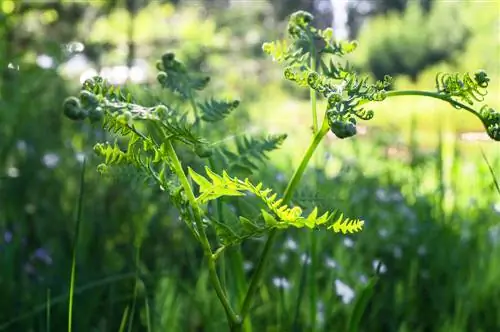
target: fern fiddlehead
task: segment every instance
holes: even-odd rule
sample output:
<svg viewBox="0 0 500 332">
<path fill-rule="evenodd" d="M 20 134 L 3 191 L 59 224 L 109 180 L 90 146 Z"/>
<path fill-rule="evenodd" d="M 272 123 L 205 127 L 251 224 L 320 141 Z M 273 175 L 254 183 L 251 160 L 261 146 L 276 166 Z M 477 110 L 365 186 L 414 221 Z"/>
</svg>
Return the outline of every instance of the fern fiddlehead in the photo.
<svg viewBox="0 0 500 332">
<path fill-rule="evenodd" d="M 480 109 L 476 110 L 456 102 L 458 101 L 466 104 L 471 107 L 476 103 L 484 102 L 484 98 L 487 94 L 487 89 L 490 79 L 485 71 L 479 69 L 472 78 L 470 73 L 460 74 L 438 73 L 436 76 L 436 88 L 439 95 L 449 99 L 450 103 L 457 109 L 463 108 L 469 111 L 478 117 L 482 122 L 489 137 L 500 142 L 500 113 L 487 105 L 482 105 Z"/>
<path fill-rule="evenodd" d="M 308 87 L 313 89 L 328 100 L 325 117 L 329 124 L 331 130 L 338 138 L 346 138 L 354 136 L 356 132 L 357 119 L 370 120 L 374 115 L 373 111 L 363 109 L 361 105 L 373 101 L 381 101 L 385 99 L 386 90 L 391 84 L 391 78 L 387 75 L 383 81 L 378 81 L 374 84 L 368 84 L 368 77 L 362 77 L 349 68 L 349 64 L 342 65 L 334 63 L 331 59 L 329 65 L 320 58 L 320 72 L 310 65 L 311 61 L 307 61 L 308 57 L 314 56 L 305 45 L 318 42 L 321 46 L 315 48 L 320 56 L 329 55 L 341 57 L 356 50 L 357 42 L 335 40 L 332 29 L 321 30 L 314 28 L 311 24 L 313 16 L 304 12 L 298 12 L 290 18 L 288 29 L 289 39 L 275 42 L 267 43 L 263 45 L 264 52 L 272 56 L 274 60 L 285 65 L 284 77 L 302 87 Z"/>
</svg>

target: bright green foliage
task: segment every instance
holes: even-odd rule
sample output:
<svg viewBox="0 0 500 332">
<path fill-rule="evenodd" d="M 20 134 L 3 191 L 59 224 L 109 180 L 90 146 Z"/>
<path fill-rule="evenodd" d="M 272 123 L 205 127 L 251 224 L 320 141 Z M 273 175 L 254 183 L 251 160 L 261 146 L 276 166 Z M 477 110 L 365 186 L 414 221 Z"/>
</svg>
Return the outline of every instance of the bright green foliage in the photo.
<svg viewBox="0 0 500 332">
<path fill-rule="evenodd" d="M 261 211 L 264 223 L 253 222 L 244 217 L 240 217 L 241 225 L 238 229 L 233 229 L 217 224 L 218 233 L 225 245 L 241 242 L 242 239 L 261 234 L 274 228 L 285 229 L 291 227 L 301 228 L 306 227 L 311 229 L 321 226 L 331 229 L 335 232 L 350 233 L 354 233 L 362 230 L 364 222 L 358 219 L 353 220 L 344 218 L 342 214 L 335 219 L 335 213 L 331 213 L 327 212 L 318 217 L 318 209 L 315 207 L 309 215 L 303 217 L 303 211 L 299 206 L 291 207 L 283 203 L 283 199 L 278 199 L 276 193 L 273 194 L 271 189 L 263 189 L 263 184 L 253 185 L 248 178 L 244 180 L 236 178 L 232 178 L 224 171 L 221 177 L 205 166 L 205 168 L 208 178 L 204 177 L 193 170 L 189 167 L 189 174 L 198 185 L 200 193 L 196 200 L 203 204 L 215 199 L 225 196 L 245 196 L 244 191 L 253 194 L 263 202 L 267 208 L 267 211 L 263 209 Z"/>
<path fill-rule="evenodd" d="M 281 198 L 261 183 L 255 185 L 247 178 L 266 158 L 267 153 L 279 147 L 287 135 L 279 135 L 257 138 L 234 135 L 235 150 L 225 145 L 225 139 L 216 145 L 208 143 L 209 131 L 214 122 L 221 121 L 239 105 L 239 101 L 220 101 L 213 98 L 200 103 L 198 92 L 206 88 L 211 78 L 200 73 L 192 72 L 171 53 L 166 53 L 156 67 L 160 70 L 157 78 L 161 86 L 175 93 L 171 99 L 159 105 L 146 107 L 136 102 L 130 94 L 109 84 L 100 78 L 95 78 L 84 83 L 79 98 L 70 97 L 64 105 L 64 113 L 72 120 L 89 119 L 91 123 L 101 122 L 106 131 L 120 136 L 114 144 L 98 143 L 93 150 L 105 161 L 98 168 L 101 173 L 108 173 L 111 168 L 119 167 L 132 168 L 154 182 L 163 190 L 168 192 L 170 200 L 179 211 L 180 217 L 200 244 L 209 268 L 210 280 L 224 309 L 232 330 L 239 331 L 250 307 L 250 301 L 256 290 L 277 231 L 289 228 L 325 228 L 336 233 L 355 233 L 363 230 L 364 220 L 345 218 L 343 213 L 329 212 L 319 215 L 317 205 L 311 205 L 309 214 L 303 214 L 302 207 L 289 205 L 315 150 L 330 129 L 339 139 L 355 136 L 357 119 L 371 120 L 375 113 L 364 108 L 368 102 L 380 102 L 391 96 L 418 95 L 441 99 L 458 108 L 466 109 L 481 118 L 492 139 L 500 140 L 500 116 L 486 105 L 478 112 L 464 104 L 472 105 L 476 101 L 482 101 L 489 80 L 485 72 L 478 72 L 475 76 L 443 75 L 436 78 L 438 92 L 406 91 L 389 91 L 392 79 L 386 75 L 382 81 L 369 83 L 368 78 L 360 76 L 347 63 L 339 63 L 336 59 L 356 50 L 357 43 L 335 40 L 332 29 L 320 30 L 312 27 L 312 14 L 301 11 L 292 15 L 288 23 L 288 40 L 264 44 L 263 49 L 277 61 L 285 65 L 284 78 L 311 90 L 313 120 L 316 120 L 316 93 L 327 100 L 322 127 L 315 128 L 311 142 L 299 166 L 290 180 Z M 251 282 L 238 315 L 233 308 L 219 279 L 216 262 L 225 248 L 250 238 L 270 234 Z M 264 205 L 255 216 L 250 217 L 241 209 L 235 209 L 236 218 L 226 217 L 223 204 L 211 204 L 215 200 L 236 198 L 250 194 Z M 200 158 L 208 158 L 207 162 L 196 160 L 205 168 L 207 177 L 198 174 L 190 166 L 186 172 L 183 162 L 193 163 L 195 155 L 183 155 L 186 147 Z M 196 196 L 188 175 L 199 186 Z M 227 174 L 244 174 L 245 181 Z M 182 111 L 182 106 L 191 107 L 192 114 Z M 208 230 L 215 230 L 216 238 L 212 238 Z M 219 247 L 213 252 L 214 242 Z"/>
<path fill-rule="evenodd" d="M 243 181 L 228 176 L 224 169 L 221 176 L 206 168 L 211 182 L 189 168 L 189 174 L 200 186 L 200 196 L 196 199 L 180 160 L 174 142 L 188 147 L 201 158 L 209 158 L 213 164 L 212 153 L 213 149 L 200 134 L 199 118 L 209 123 L 222 120 L 238 105 L 240 101 L 218 101 L 213 98 L 204 103 L 196 103 L 196 92 L 205 88 L 210 79 L 188 71 L 182 63 L 176 60 L 172 53 L 166 53 L 158 65 L 158 79 L 162 86 L 172 91 L 191 107 L 194 114 L 194 121 L 190 123 L 188 113 L 183 113 L 164 104 L 148 107 L 136 103 L 131 95 L 111 85 L 99 77 L 88 80 L 83 85 L 79 98 L 69 97 L 64 104 L 64 114 L 73 120 L 89 119 L 91 123 L 101 122 L 105 130 L 119 137 L 114 143 L 97 143 L 94 148 L 95 153 L 105 161 L 97 167 L 100 173 L 117 175 L 115 169 L 125 169 L 125 173 L 135 169 L 145 179 L 158 185 L 162 190 L 166 190 L 173 205 L 177 207 L 181 218 L 201 245 L 211 265 L 218 256 L 211 249 L 212 244 L 205 230 L 207 223 L 215 229 L 218 243 L 222 244 L 217 253 L 228 246 L 239 243 L 246 239 L 289 227 L 312 228 L 322 226 L 337 232 L 350 233 L 360 231 L 363 225 L 363 220 L 353 220 L 328 212 L 318 217 L 317 207 L 308 216 L 303 216 L 301 207 L 288 207 L 282 199 L 277 199 L 277 194 L 271 195 L 271 189 L 262 190 L 262 184 L 255 186 L 247 179 Z M 221 144 L 215 149 L 227 170 L 248 174 L 253 171 L 267 158 L 266 154 L 280 146 L 287 135 L 274 135 L 258 138 L 235 135 L 236 152 Z M 264 203 L 267 209 L 262 209 L 259 221 L 253 221 L 240 215 L 237 223 L 221 219 L 223 214 L 213 215 L 204 203 L 226 196 L 242 196 L 244 191 L 253 193 Z M 215 287 L 231 321 L 237 322 L 238 318 L 222 295 L 219 283 L 215 282 Z M 126 150 L 121 147 L 122 139 L 126 142 Z M 211 273 L 216 273 L 211 266 Z"/>
</svg>

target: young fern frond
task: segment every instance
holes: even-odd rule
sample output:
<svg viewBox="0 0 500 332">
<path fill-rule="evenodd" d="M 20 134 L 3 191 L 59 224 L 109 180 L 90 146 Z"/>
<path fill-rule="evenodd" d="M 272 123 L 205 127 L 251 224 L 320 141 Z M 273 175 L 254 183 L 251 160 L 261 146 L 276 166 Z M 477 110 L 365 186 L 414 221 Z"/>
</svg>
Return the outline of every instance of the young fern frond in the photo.
<svg viewBox="0 0 500 332">
<path fill-rule="evenodd" d="M 388 75 L 383 81 L 378 81 L 374 84 L 368 84 L 368 78 L 359 76 L 355 71 L 350 68 L 349 64 L 343 65 L 336 63 L 332 60 L 327 64 L 319 57 L 319 67 L 324 73 L 311 69 L 311 57 L 316 57 L 316 54 L 312 54 L 313 50 L 319 55 L 328 54 L 340 57 L 352 52 L 357 48 L 357 41 L 347 41 L 335 40 L 332 29 L 318 30 L 311 25 L 313 17 L 309 13 L 297 12 L 291 16 L 288 27 L 288 40 L 263 44 L 263 51 L 273 56 L 273 59 L 285 65 L 284 74 L 286 79 L 294 82 L 300 86 L 314 89 L 321 95 L 328 99 L 326 114 L 331 131 L 339 138 L 353 137 L 357 132 L 357 118 L 364 120 L 370 120 L 374 115 L 373 111 L 359 107 L 369 101 L 381 101 L 385 99 L 386 90 L 391 84 L 391 79 Z"/>
<path fill-rule="evenodd" d="M 204 75 L 191 73 L 187 69 L 181 62 L 176 59 L 174 53 L 167 53 L 162 56 L 162 60 L 157 62 L 157 68 L 159 72 L 157 75 L 157 79 L 162 86 L 178 94 L 184 99 L 188 99 L 192 97 L 195 92 L 205 89 L 211 79 Z"/>
<path fill-rule="evenodd" d="M 311 54 L 311 44 L 321 43 L 320 47 L 316 48 L 317 53 L 329 54 L 340 56 L 353 52 L 357 46 L 357 42 L 353 41 L 339 41 L 334 38 L 333 29 L 329 28 L 322 30 L 316 28 L 311 24 L 314 18 L 311 14 L 304 11 L 298 11 L 291 15 L 288 24 L 287 30 L 289 38 L 288 40 L 282 40 L 264 43 L 263 48 L 264 52 L 272 56 L 274 60 L 287 66 L 298 67 L 304 66 L 315 54 Z"/>
<path fill-rule="evenodd" d="M 301 208 L 297 206 L 291 207 L 283 203 L 282 199 L 278 199 L 276 193 L 272 193 L 272 189 L 263 189 L 263 184 L 253 185 L 248 178 L 244 180 L 240 180 L 237 178 L 232 178 L 224 171 L 222 176 L 216 174 L 207 167 L 205 168 L 208 179 L 189 168 L 189 173 L 194 181 L 198 184 L 200 193 L 197 199 L 201 204 L 225 196 L 244 196 L 246 192 L 253 194 L 263 202 L 267 206 L 267 211 L 262 208 L 261 212 L 267 228 L 276 228 L 285 229 L 291 227 L 301 228 L 306 227 L 311 229 L 316 227 L 323 226 L 336 232 L 348 232 L 352 233 L 360 231 L 365 223 L 362 220 L 345 218 L 342 213 L 332 222 L 335 213 L 331 213 L 327 212 L 318 217 L 318 209 L 315 207 L 309 215 L 304 216 Z"/>
<path fill-rule="evenodd" d="M 222 120 L 227 116 L 240 105 L 238 100 L 228 101 L 220 101 L 213 99 L 208 100 L 203 103 L 199 103 L 198 106 L 201 112 L 200 118 L 207 122 L 216 122 Z"/>
<path fill-rule="evenodd" d="M 472 78 L 470 73 L 466 73 L 462 74 L 456 73 L 451 74 L 447 73 L 438 73 L 436 76 L 436 88 L 439 96 L 443 96 L 449 101 L 452 106 L 458 109 L 465 108 L 479 118 L 482 122 L 488 135 L 496 141 L 500 141 L 500 113 L 487 105 L 483 105 L 478 111 L 468 106 L 472 106 L 476 103 L 484 102 L 484 98 L 487 94 L 487 89 L 490 80 L 487 75 L 483 70 L 478 70 Z M 466 104 L 462 106 L 459 102 Z"/>
<path fill-rule="evenodd" d="M 438 73 L 436 76 L 436 88 L 438 92 L 450 97 L 457 98 L 466 103 L 472 105 L 476 102 L 482 102 L 487 94 L 486 89 L 488 86 L 489 79 L 484 71 L 478 71 L 472 79 L 469 73 L 462 74 L 456 73 L 452 74 L 446 73 Z"/>
<path fill-rule="evenodd" d="M 270 135 L 262 137 L 244 136 L 243 137 L 239 136 L 235 138 L 236 151 L 234 152 L 226 146 L 219 147 L 217 151 L 224 163 L 224 168 L 232 173 L 244 174 L 249 175 L 258 168 L 258 163 L 262 163 L 268 158 L 266 154 L 279 148 L 286 138 L 287 134 L 282 134 L 280 135 Z"/>
<path fill-rule="evenodd" d="M 131 102 L 132 99 L 130 95 L 125 95 L 117 88 L 112 87 L 100 77 L 96 77 L 86 81 L 80 94 L 80 98 L 71 97 L 66 100 L 64 106 L 64 111 L 67 116 L 74 120 L 83 120 L 87 118 L 92 122 L 103 122 L 103 128 L 109 132 L 123 136 L 127 136 L 132 132 L 136 131 L 136 124 L 143 122 L 161 128 L 168 139 L 179 141 L 191 147 L 199 156 L 204 157 L 210 152 L 207 147 L 208 143 L 205 139 L 201 138 L 193 129 L 187 118 L 187 114 L 182 114 L 165 105 L 160 105 L 153 107 L 145 107 Z"/>
</svg>

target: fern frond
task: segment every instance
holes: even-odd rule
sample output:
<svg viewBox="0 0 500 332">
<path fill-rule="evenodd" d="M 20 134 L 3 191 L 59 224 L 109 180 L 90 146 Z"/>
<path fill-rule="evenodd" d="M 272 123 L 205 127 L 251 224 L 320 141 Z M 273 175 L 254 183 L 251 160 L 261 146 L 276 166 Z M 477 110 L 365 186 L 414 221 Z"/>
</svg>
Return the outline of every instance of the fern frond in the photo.
<svg viewBox="0 0 500 332">
<path fill-rule="evenodd" d="M 487 93 L 486 89 L 488 85 L 489 80 L 484 72 L 477 72 L 473 79 L 469 73 L 460 74 L 458 73 L 451 74 L 447 73 L 438 73 L 436 76 L 436 90 L 440 93 L 450 97 L 455 97 L 472 106 L 476 102 L 482 102 Z"/>
<path fill-rule="evenodd" d="M 229 172 L 248 175 L 258 168 L 258 163 L 262 163 L 268 158 L 266 154 L 279 148 L 288 135 L 282 134 L 280 135 L 270 135 L 266 137 L 258 137 L 240 136 L 235 138 L 236 150 L 234 152 L 229 148 L 224 146 L 217 149 L 221 157 L 224 161 L 225 167 Z"/>
<path fill-rule="evenodd" d="M 201 112 L 201 119 L 208 122 L 215 122 L 219 121 L 223 119 L 227 116 L 235 109 L 239 106 L 239 100 L 229 101 L 220 101 L 213 99 L 211 99 L 203 103 L 198 104 L 199 108 Z"/>
<path fill-rule="evenodd" d="M 335 215 L 327 212 L 318 217 L 318 211 L 315 207 L 308 216 L 303 216 L 303 211 L 299 206 L 291 207 L 282 203 L 282 199 L 278 199 L 277 194 L 273 193 L 271 189 L 263 189 L 263 184 L 253 185 L 248 178 L 244 180 L 240 180 L 237 178 L 232 178 L 224 171 L 222 176 L 216 174 L 207 167 L 204 167 L 208 178 L 206 178 L 189 168 L 189 173 L 193 179 L 198 184 L 200 193 L 196 200 L 202 204 L 224 196 L 244 196 L 246 192 L 252 193 L 266 205 L 268 211 L 262 209 L 261 211 L 267 228 L 285 228 L 292 227 L 301 228 L 305 227 L 310 228 L 325 226 L 335 232 L 352 232 L 361 231 L 363 224 L 363 220 L 352 220 L 345 218 L 342 213 L 334 223 L 330 222 Z"/>
<path fill-rule="evenodd" d="M 181 96 L 184 99 L 189 99 L 195 91 L 203 90 L 208 85 L 210 78 L 204 75 L 192 73 L 188 71 L 185 65 L 176 59 L 174 53 L 167 53 L 162 56 L 162 60 L 157 63 L 157 69 L 160 70 L 157 76 L 157 79 L 162 86 Z"/>
<path fill-rule="evenodd" d="M 364 221 L 360 219 L 354 219 L 344 218 L 342 213 L 334 223 L 329 226 L 328 229 L 332 229 L 335 233 L 342 232 L 343 234 L 360 232 L 362 229 L 364 225 Z"/>
<path fill-rule="evenodd" d="M 446 97 L 446 100 L 452 100 L 451 105 L 458 109 L 467 107 L 456 102 L 462 102 L 471 106 L 478 102 L 483 102 L 487 93 L 487 89 L 490 80 L 487 75 L 483 70 L 478 70 L 472 77 L 470 73 L 466 73 L 462 74 L 456 73 L 451 74 L 447 73 L 438 73 L 436 76 L 436 88 L 439 95 Z M 487 105 L 483 105 L 478 111 L 468 107 L 468 110 L 479 118 L 482 122 L 489 136 L 496 141 L 500 141 L 500 113 Z"/>
<path fill-rule="evenodd" d="M 162 129 L 168 139 L 176 140 L 191 146 L 195 150 L 200 150 L 200 146 L 205 146 L 207 142 L 196 134 L 187 118 L 187 114 L 183 114 L 165 105 L 160 105 L 153 107 L 145 107 L 134 103 L 131 95 L 109 84 L 100 77 L 95 77 L 86 81 L 83 85 L 79 99 L 74 97 L 67 99 L 64 105 L 65 114 L 72 119 L 77 120 L 82 120 L 89 118 L 91 122 L 102 121 L 104 129 L 112 133 L 124 136 L 130 136 L 134 131 L 137 135 L 137 130 L 135 125 L 139 122 L 146 122 Z"/>
</svg>

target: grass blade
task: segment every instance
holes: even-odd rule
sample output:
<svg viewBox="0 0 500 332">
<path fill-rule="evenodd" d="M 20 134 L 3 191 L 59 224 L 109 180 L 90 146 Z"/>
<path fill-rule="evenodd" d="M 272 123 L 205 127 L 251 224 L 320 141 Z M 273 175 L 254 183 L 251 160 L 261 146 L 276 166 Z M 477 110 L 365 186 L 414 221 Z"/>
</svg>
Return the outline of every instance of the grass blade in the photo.
<svg viewBox="0 0 500 332">
<path fill-rule="evenodd" d="M 369 281 L 365 288 L 361 292 L 354 306 L 349 319 L 348 324 L 347 332 L 358 332 L 362 316 L 366 308 L 369 301 L 373 295 L 375 286 L 379 279 L 379 275 L 374 275 Z"/>
<path fill-rule="evenodd" d="M 50 318 L 51 311 L 51 307 L 50 303 L 51 301 L 51 297 L 50 299 L 51 293 L 50 289 L 51 288 L 47 289 L 47 293 L 46 308 L 46 331 L 49 332 L 50 332 L 50 322 L 51 316 Z"/>
<path fill-rule="evenodd" d="M 129 306 L 127 306 L 124 311 L 120 325 L 119 332 L 123 332 L 125 329 L 126 324 L 128 317 Z"/>
<path fill-rule="evenodd" d="M 85 157 L 82 164 L 82 168 L 80 180 L 80 186 L 79 197 L 77 207 L 77 213 L 75 227 L 75 237 L 73 245 L 70 282 L 69 294 L 68 309 L 68 332 L 72 331 L 73 304 L 74 291 L 75 287 L 76 269 L 76 254 L 79 235 L 81 219 L 83 203 L 84 192 L 85 170 L 86 162 Z"/>
<path fill-rule="evenodd" d="M 498 181 L 492 166 L 483 150 L 484 149 L 481 149 L 481 153 L 483 158 L 489 169 L 491 176 L 492 176 L 494 185 L 495 185 L 496 190 L 500 195 L 500 185 Z"/>
<path fill-rule="evenodd" d="M 152 331 L 151 322 L 150 308 L 148 296 L 146 293 L 145 300 L 145 312 L 146 316 L 147 332 L 151 332 Z"/>
</svg>

